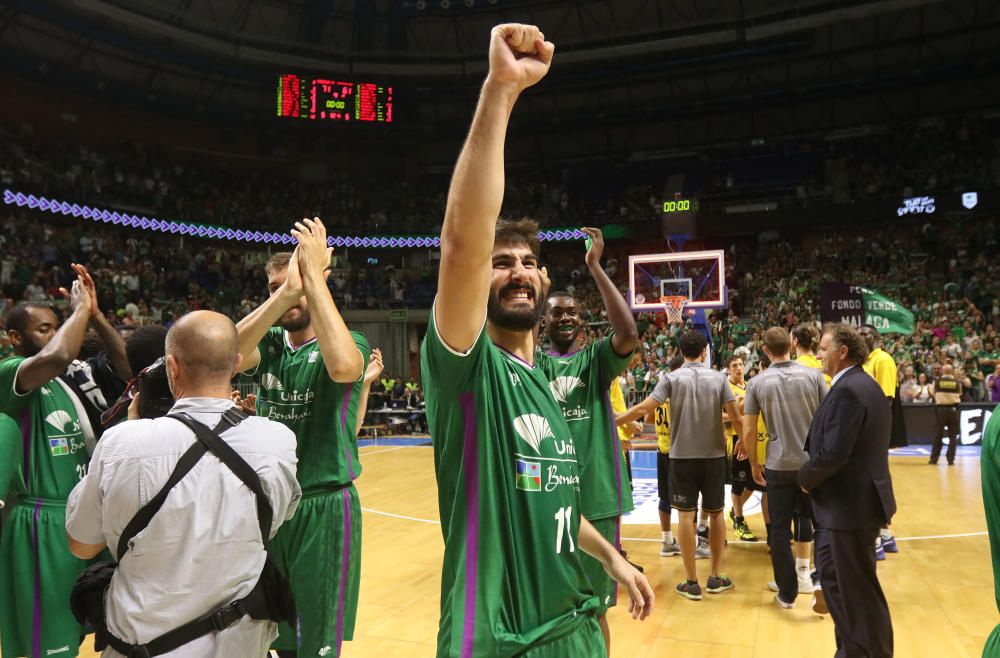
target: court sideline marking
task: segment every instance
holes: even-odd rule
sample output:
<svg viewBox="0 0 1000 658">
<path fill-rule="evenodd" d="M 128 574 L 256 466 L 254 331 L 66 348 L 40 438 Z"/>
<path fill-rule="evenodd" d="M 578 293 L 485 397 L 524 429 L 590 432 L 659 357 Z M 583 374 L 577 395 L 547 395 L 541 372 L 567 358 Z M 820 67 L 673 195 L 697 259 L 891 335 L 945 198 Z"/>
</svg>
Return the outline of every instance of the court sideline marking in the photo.
<svg viewBox="0 0 1000 658">
<path fill-rule="evenodd" d="M 967 537 L 984 536 L 988 534 L 986 531 L 976 532 L 914 537 L 896 537 L 896 541 L 905 541 L 928 540 L 958 538 Z M 398 519 L 431 524 L 440 525 L 440 521 L 396 514 L 361 506 L 362 511 L 374 514 Z M 621 541 L 628 541 L 651 542 L 660 543 L 662 539 L 646 538 L 621 537 Z"/>
</svg>

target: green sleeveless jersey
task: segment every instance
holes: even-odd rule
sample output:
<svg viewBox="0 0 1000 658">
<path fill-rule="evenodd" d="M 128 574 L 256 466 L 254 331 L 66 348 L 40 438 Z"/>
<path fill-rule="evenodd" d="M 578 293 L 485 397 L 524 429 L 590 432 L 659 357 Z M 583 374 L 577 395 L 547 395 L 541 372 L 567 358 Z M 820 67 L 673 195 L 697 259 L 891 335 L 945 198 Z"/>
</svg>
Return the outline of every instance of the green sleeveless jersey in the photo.
<svg viewBox="0 0 1000 658">
<path fill-rule="evenodd" d="M 362 469 L 358 456 L 356 433 L 356 414 L 364 377 L 351 384 L 336 383 L 329 377 L 318 342 L 314 339 L 294 349 L 289 345 L 283 329 L 273 326 L 259 343 L 260 363 L 257 369 L 261 384 L 257 400 L 257 415 L 283 423 L 295 433 L 297 442 L 298 480 L 304 492 L 347 483 L 359 477 Z M 365 335 L 352 331 L 355 343 L 363 358 L 362 376 L 371 352 Z"/>
<path fill-rule="evenodd" d="M 514 656 L 545 639 L 559 637 L 575 629 L 599 603 L 584 573 L 577 541 L 580 521 L 579 474 L 573 438 L 542 372 L 492 344 L 484 328 L 473 347 L 464 355 L 454 352 L 438 337 L 433 315 L 421 349 L 421 371 L 425 387 L 427 416 L 432 435 L 441 521 L 445 545 L 437 655 L 457 658 Z"/>
<path fill-rule="evenodd" d="M 554 352 L 543 353 L 540 349 L 536 354 L 536 363 L 549 379 L 549 387 L 560 407 L 570 429 L 577 452 L 581 478 L 581 509 L 583 516 L 589 519 L 599 519 L 620 516 L 634 509 L 631 489 L 611 406 L 609 393 L 612 381 L 626 368 L 632 356 L 620 357 L 615 354 L 611 344 L 611 338 L 607 337 L 569 355 L 560 355 Z"/>
<path fill-rule="evenodd" d="M 994 586 L 997 605 L 1000 611 L 1000 405 L 994 410 L 983 432 L 981 451 L 981 485 L 989 538 L 995 582 Z M 1000 624 L 993 629 L 984 646 L 983 658 L 1000 658 Z"/>
<path fill-rule="evenodd" d="M 70 391 L 57 378 L 24 395 L 17 394 L 14 387 L 18 368 L 25 361 L 25 357 L 10 357 L 0 363 L 0 412 L 15 420 L 20 425 L 21 443 L 17 448 L 10 447 L 10 441 L 5 442 L 8 448 L 0 458 L 6 460 L 9 455 L 17 459 L 18 468 L 12 474 L 8 487 L 19 497 L 39 498 L 65 502 L 73 488 L 86 474 L 89 462 L 82 425 Z M 0 491 L 0 498 L 5 498 L 8 491 Z"/>
</svg>

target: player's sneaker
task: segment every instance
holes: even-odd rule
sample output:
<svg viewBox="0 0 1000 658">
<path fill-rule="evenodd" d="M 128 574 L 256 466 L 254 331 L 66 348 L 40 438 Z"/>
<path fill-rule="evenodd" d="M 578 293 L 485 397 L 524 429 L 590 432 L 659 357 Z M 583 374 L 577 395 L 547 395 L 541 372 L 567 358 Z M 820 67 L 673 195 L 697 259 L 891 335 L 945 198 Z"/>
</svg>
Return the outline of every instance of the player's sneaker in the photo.
<svg viewBox="0 0 1000 658">
<path fill-rule="evenodd" d="M 797 570 L 798 590 L 799 594 L 812 594 L 817 587 L 813 584 L 813 579 L 808 568 L 800 568 Z"/>
<path fill-rule="evenodd" d="M 723 574 L 718 575 L 720 576 L 708 576 L 706 591 L 714 594 L 723 592 L 723 591 L 734 588 L 734 583 Z"/>
<path fill-rule="evenodd" d="M 894 537 L 890 536 L 891 537 L 882 537 L 882 547 L 886 553 L 898 553 L 898 549 L 896 541 Z"/>
<path fill-rule="evenodd" d="M 686 580 L 678 584 L 675 591 L 681 596 L 690 600 L 702 600 L 702 593 L 700 585 L 697 581 L 688 581 Z"/>
<path fill-rule="evenodd" d="M 741 541 L 750 542 L 757 542 L 758 538 L 752 532 L 744 520 L 741 517 L 737 522 L 735 529 L 735 534 Z"/>
<path fill-rule="evenodd" d="M 882 561 L 886 559 L 886 553 L 880 536 L 876 541 L 875 552 L 875 556 L 877 561 Z"/>
<path fill-rule="evenodd" d="M 829 611 L 826 604 L 824 594 L 821 588 L 817 586 L 814 592 L 812 603 L 812 608 L 815 613 L 823 615 L 828 614 Z"/>
<path fill-rule="evenodd" d="M 680 554 L 680 548 L 675 538 L 669 545 L 666 541 L 663 541 L 661 545 L 660 555 L 664 557 L 668 557 L 678 555 Z"/>
<path fill-rule="evenodd" d="M 794 609 L 795 605 L 794 601 L 790 603 L 787 603 L 781 599 L 779 594 L 775 594 L 774 599 L 775 603 L 782 609 Z"/>
<path fill-rule="evenodd" d="M 779 588 L 776 582 L 772 580 L 767 582 L 767 587 L 770 591 L 777 592 L 779 591 Z"/>
<path fill-rule="evenodd" d="M 696 534 L 699 538 L 704 539 L 707 543 L 709 535 L 709 528 L 706 526 L 698 525 Z"/>
<path fill-rule="evenodd" d="M 707 540 L 698 537 L 698 542 L 695 551 L 695 559 L 706 559 L 711 557 L 711 550 Z"/>
</svg>

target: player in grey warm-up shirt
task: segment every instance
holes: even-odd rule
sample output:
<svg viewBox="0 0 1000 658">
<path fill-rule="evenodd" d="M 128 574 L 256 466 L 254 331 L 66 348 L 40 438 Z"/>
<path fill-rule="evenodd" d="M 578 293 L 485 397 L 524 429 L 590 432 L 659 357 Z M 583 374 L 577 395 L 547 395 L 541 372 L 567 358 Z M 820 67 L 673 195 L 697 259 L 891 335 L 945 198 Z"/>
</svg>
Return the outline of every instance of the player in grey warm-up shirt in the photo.
<svg viewBox="0 0 1000 658">
<path fill-rule="evenodd" d="M 790 336 L 782 327 L 773 327 L 764 332 L 764 351 L 772 361 L 769 368 L 749 381 L 744 406 L 744 429 L 743 440 L 749 456 L 755 479 L 759 484 L 766 484 L 771 521 L 770 532 L 771 556 L 777 592 L 776 602 L 783 607 L 792 607 L 798 592 L 813 592 L 809 566 L 809 558 L 812 545 L 811 509 L 807 495 L 799 487 L 797 480 L 799 468 L 809 459 L 804 446 L 813 415 L 827 393 L 827 386 L 821 371 L 790 361 Z M 759 464 L 754 446 L 756 438 L 757 416 L 762 413 L 769 438 L 765 465 Z M 791 546 L 793 520 L 795 524 L 796 557 L 794 561 Z"/>
<path fill-rule="evenodd" d="M 716 593 L 732 588 L 733 584 L 721 571 L 726 529 L 723 517 L 727 463 L 726 443 L 721 414 L 724 409 L 740 435 L 742 426 L 734 395 L 724 373 L 707 368 L 704 363 L 708 340 L 697 331 L 688 331 L 681 336 L 679 346 L 685 360 L 684 365 L 662 377 L 651 395 L 616 420 L 620 424 L 640 418 L 669 399 L 671 440 L 670 455 L 670 488 L 671 506 L 679 512 L 678 537 L 687 577 L 676 589 L 678 594 L 692 600 L 701 600 L 695 565 L 694 518 L 700 493 L 703 510 L 710 515 L 711 572 L 707 582 L 707 592 Z"/>
</svg>

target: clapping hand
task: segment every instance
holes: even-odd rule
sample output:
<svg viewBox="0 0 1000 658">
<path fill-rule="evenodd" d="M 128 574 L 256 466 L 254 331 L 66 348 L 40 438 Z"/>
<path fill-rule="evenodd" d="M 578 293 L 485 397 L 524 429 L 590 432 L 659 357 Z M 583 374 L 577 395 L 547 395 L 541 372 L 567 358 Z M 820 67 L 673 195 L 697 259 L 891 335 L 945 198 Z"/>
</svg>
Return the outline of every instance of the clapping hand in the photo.
<svg viewBox="0 0 1000 658">
<path fill-rule="evenodd" d="M 297 240 L 298 267 L 303 277 L 318 274 L 325 277 L 330 265 L 333 249 L 327 245 L 327 234 L 324 224 L 317 216 L 312 219 L 304 219 L 296 224 L 291 233 Z"/>
<path fill-rule="evenodd" d="M 96 290 L 96 286 L 86 267 L 80 264 L 71 263 L 71 268 L 78 278 L 90 298 L 90 313 L 92 317 L 101 315 L 98 303 L 98 299 Z"/>
<path fill-rule="evenodd" d="M 370 386 L 376 381 L 383 370 L 384 366 L 380 349 L 376 348 L 372 350 L 371 357 L 364 376 L 364 386 Z"/>
</svg>

